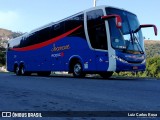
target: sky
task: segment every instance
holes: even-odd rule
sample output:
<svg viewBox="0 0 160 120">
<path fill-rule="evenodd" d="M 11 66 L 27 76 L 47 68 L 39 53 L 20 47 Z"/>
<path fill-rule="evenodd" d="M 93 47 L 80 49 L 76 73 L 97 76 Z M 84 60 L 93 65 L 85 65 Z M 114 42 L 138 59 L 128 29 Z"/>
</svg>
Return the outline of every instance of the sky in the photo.
<svg viewBox="0 0 160 120">
<path fill-rule="evenodd" d="M 69 16 L 89 8 L 93 7 L 93 0 L 0 0 L 0 28 L 8 29 L 13 31 L 16 32 L 28 32 L 51 22 L 55 22 Z M 112 6 L 125 9 L 136 14 L 138 17 L 140 24 L 155 24 L 157 27 L 159 31 L 160 29 L 160 9 L 159 4 L 160 6 L 160 0 L 97 0 L 97 6 L 102 5 Z M 160 35 L 159 33 L 157 37 L 154 34 L 153 28 L 146 28 L 142 30 L 143 34 L 143 35 L 146 39 L 155 40 L 160 40 Z"/>
</svg>

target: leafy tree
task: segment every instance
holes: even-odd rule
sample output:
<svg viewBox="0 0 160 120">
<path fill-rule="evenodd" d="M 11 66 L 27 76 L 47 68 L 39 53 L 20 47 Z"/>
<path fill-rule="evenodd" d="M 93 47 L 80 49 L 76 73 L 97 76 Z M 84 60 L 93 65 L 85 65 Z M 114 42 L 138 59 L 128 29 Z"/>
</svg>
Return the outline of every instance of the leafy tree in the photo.
<svg viewBox="0 0 160 120">
<path fill-rule="evenodd" d="M 0 66 L 6 65 L 5 64 L 6 59 L 5 56 L 5 52 L 4 54 L 5 49 L 4 48 L 0 48 Z"/>
<path fill-rule="evenodd" d="M 147 66 L 146 70 L 147 72 L 147 76 L 152 77 L 160 77 L 160 57 L 157 56 L 157 57 L 148 58 L 147 61 Z"/>
<path fill-rule="evenodd" d="M 6 57 L 5 52 L 4 44 L 5 44 L 9 41 L 5 40 L 0 40 L 0 66 L 4 66 L 5 64 L 6 58 L 5 55 Z M 12 33 L 6 36 L 11 39 L 11 38 L 15 38 L 20 36 L 24 34 L 20 32 L 10 32 Z M 3 37 L 6 35 L 2 36 Z"/>
</svg>

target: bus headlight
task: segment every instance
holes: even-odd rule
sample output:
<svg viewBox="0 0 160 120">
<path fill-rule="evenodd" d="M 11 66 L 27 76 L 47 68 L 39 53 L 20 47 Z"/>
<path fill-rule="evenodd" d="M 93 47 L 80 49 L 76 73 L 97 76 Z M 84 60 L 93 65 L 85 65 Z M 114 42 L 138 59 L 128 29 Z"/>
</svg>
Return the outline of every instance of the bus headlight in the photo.
<svg viewBox="0 0 160 120">
<path fill-rule="evenodd" d="M 124 63 L 128 63 L 128 62 L 121 58 L 117 56 L 114 55 L 110 56 L 117 60 Z"/>
<path fill-rule="evenodd" d="M 146 63 L 146 59 L 145 58 L 141 64 L 145 64 Z"/>
</svg>

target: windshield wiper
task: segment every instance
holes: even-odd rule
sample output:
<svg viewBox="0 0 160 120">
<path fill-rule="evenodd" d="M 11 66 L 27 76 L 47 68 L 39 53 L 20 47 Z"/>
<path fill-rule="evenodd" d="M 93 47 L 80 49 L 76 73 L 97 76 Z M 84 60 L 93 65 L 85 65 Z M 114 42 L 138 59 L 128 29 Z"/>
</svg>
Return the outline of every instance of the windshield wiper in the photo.
<svg viewBox="0 0 160 120">
<path fill-rule="evenodd" d="M 136 36 L 135 36 L 135 34 L 132 29 L 132 31 L 130 31 L 131 39 L 128 41 L 130 43 L 126 44 L 126 49 L 123 50 L 124 52 L 127 52 L 129 47 L 131 43 L 133 46 L 134 48 L 135 41 L 138 42 L 136 43 L 138 50 L 139 53 L 144 54 L 143 48 L 143 49 Z M 138 43 L 138 44 L 137 43 Z M 133 50 L 134 51 L 134 50 Z"/>
<path fill-rule="evenodd" d="M 132 31 L 132 38 L 134 43 L 136 41 L 138 43 L 138 45 L 136 43 L 138 49 L 139 49 L 139 51 L 141 54 L 144 54 L 144 52 L 143 49 L 136 36 L 135 36 L 135 31 Z M 139 48 L 140 48 L 140 49 Z"/>
<path fill-rule="evenodd" d="M 131 39 L 126 41 L 129 41 L 125 43 L 128 43 L 126 45 L 126 49 L 122 50 L 125 52 L 127 52 L 129 47 L 132 41 L 132 46 L 133 44 L 133 40 L 132 31 L 130 29 L 129 33 L 131 38 L 129 38 Z"/>
</svg>

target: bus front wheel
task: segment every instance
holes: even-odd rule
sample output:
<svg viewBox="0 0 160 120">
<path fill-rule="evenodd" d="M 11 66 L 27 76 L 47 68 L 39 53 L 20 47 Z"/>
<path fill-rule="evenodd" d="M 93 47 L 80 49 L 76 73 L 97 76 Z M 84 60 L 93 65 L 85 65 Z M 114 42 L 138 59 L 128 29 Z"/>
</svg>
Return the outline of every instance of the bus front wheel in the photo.
<svg viewBox="0 0 160 120">
<path fill-rule="evenodd" d="M 85 77 L 85 73 L 83 73 L 82 66 L 79 62 L 78 62 L 74 64 L 73 69 L 73 76 L 77 78 L 80 78 Z"/>
</svg>

